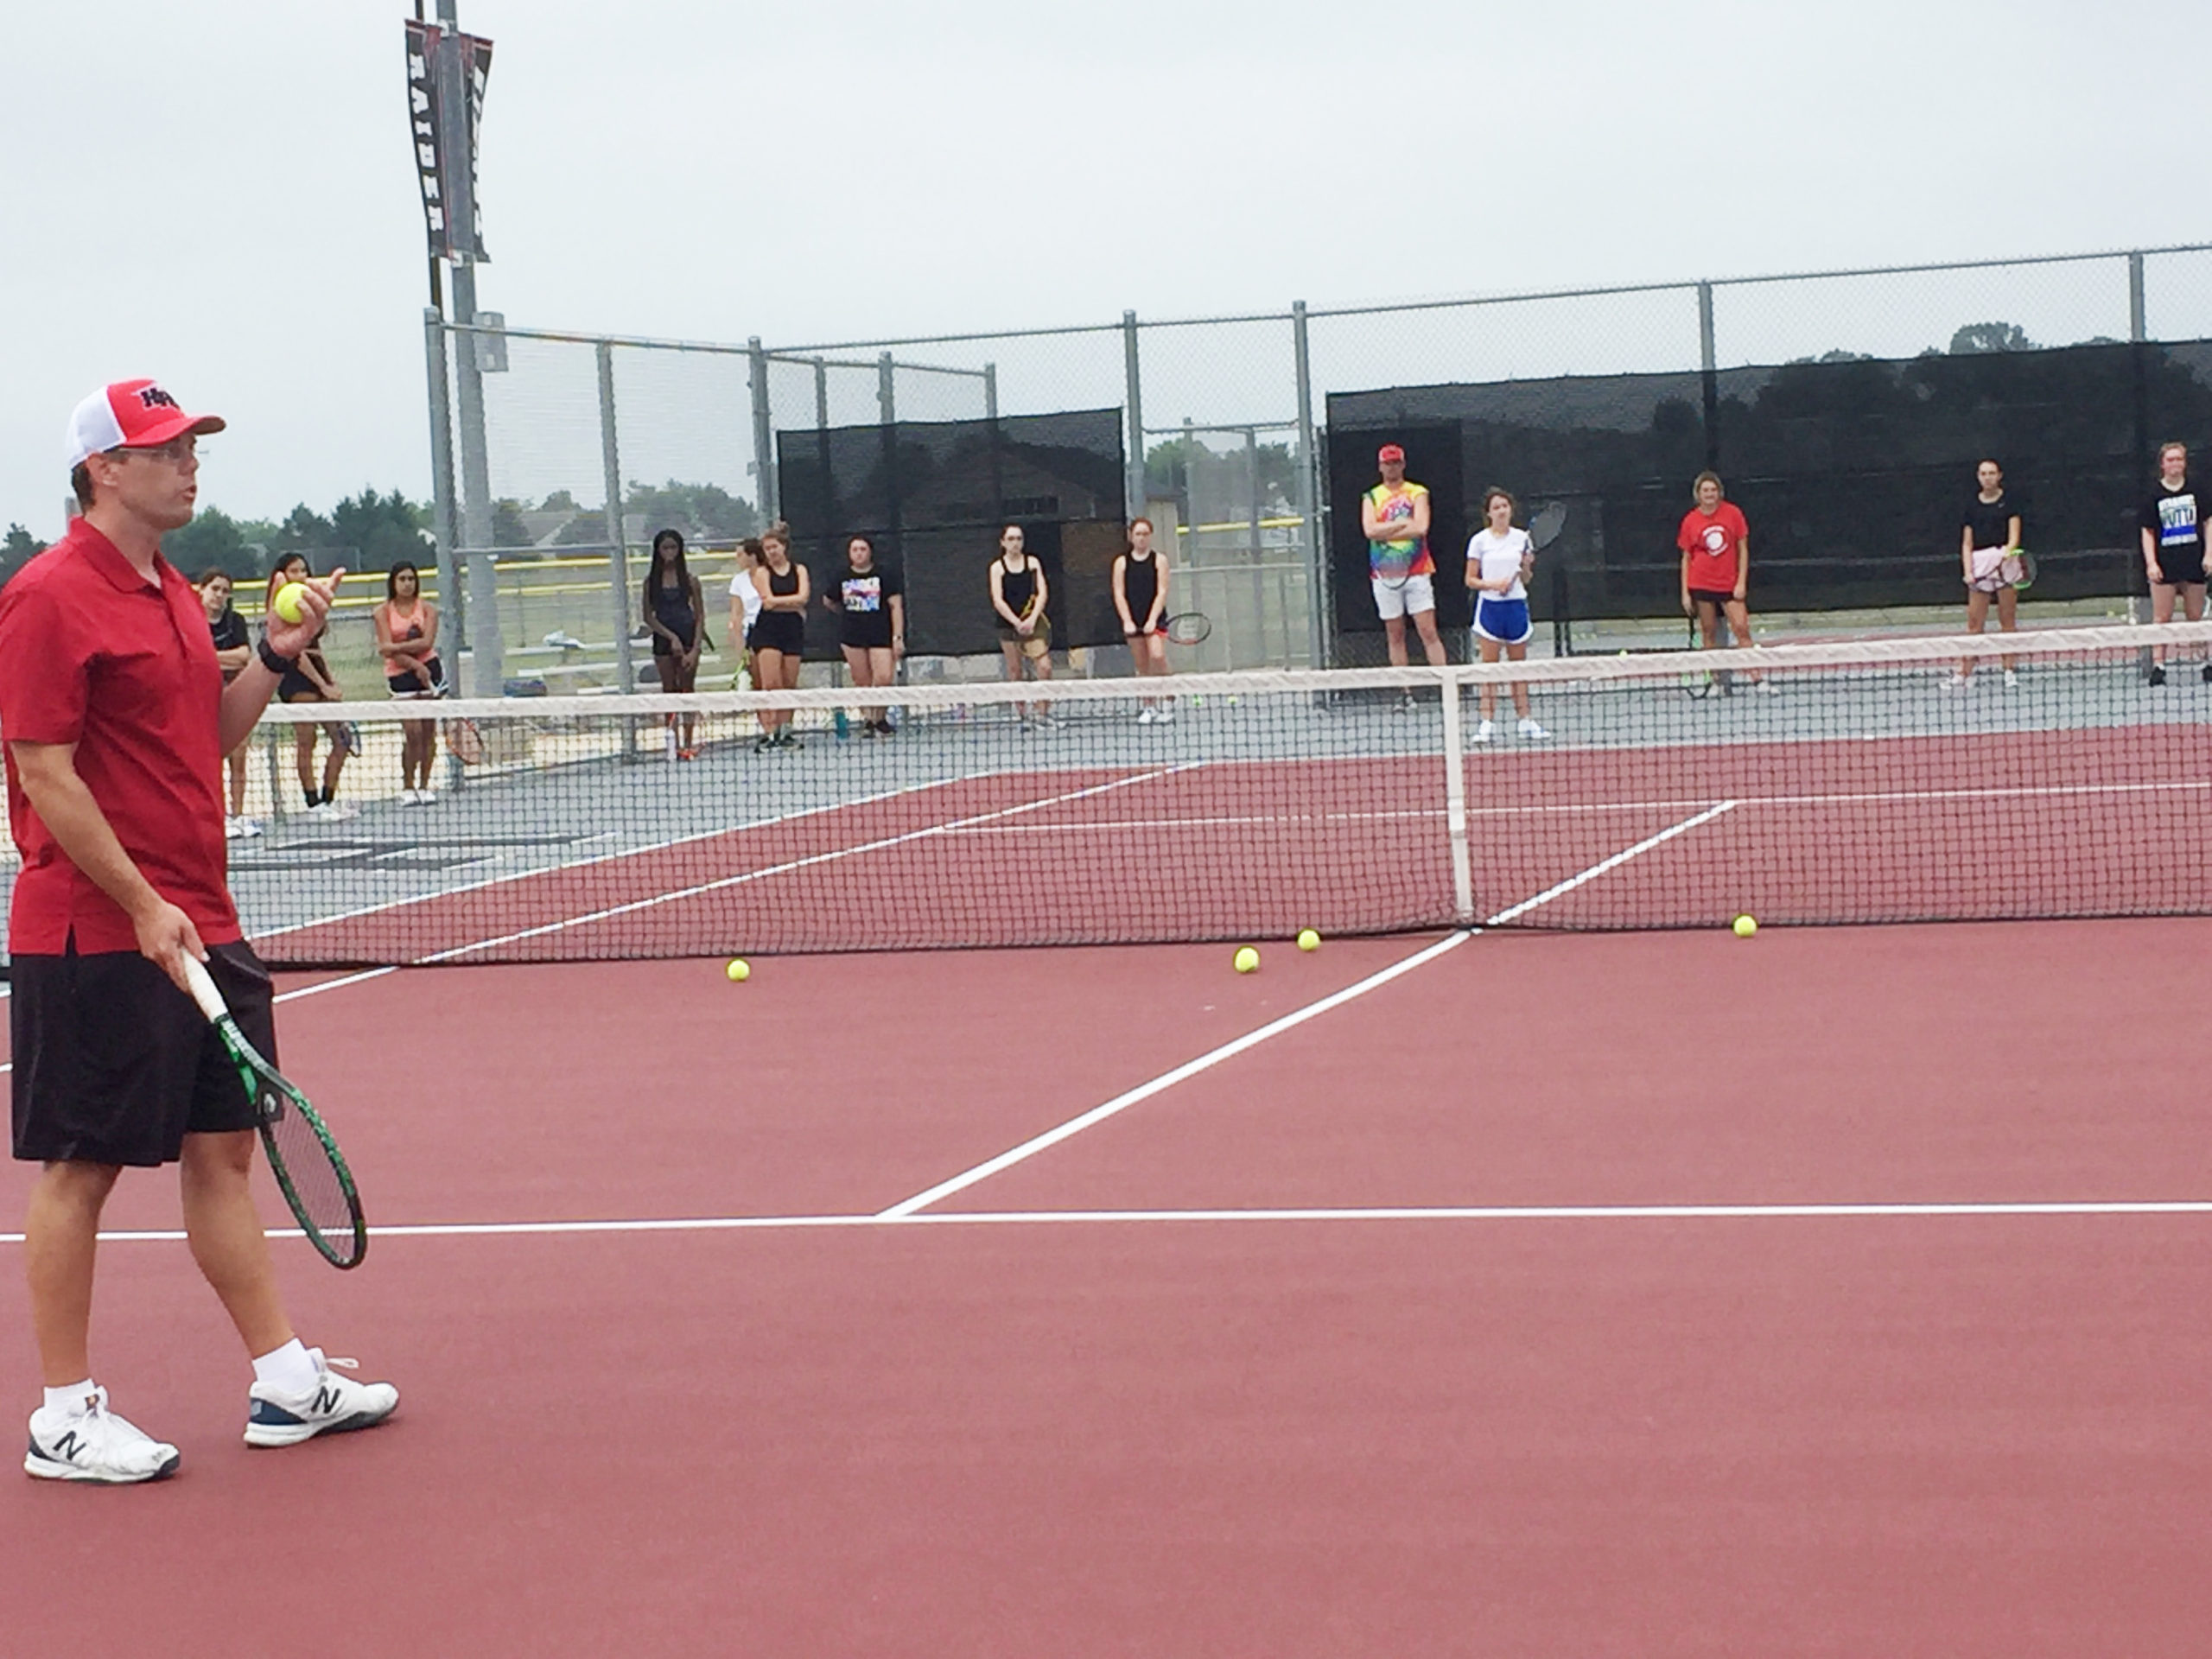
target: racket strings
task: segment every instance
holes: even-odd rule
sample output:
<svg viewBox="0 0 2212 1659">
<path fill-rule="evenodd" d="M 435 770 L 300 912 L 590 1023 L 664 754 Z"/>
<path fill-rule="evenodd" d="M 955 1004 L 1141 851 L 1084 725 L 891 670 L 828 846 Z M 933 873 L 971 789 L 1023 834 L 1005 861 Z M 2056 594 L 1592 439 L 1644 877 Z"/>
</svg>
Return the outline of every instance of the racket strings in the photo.
<svg viewBox="0 0 2212 1659">
<path fill-rule="evenodd" d="M 360 1245 L 357 1226 L 357 1199 L 324 1140 L 305 1113 L 279 1090 L 265 1088 L 261 1092 L 261 1113 L 268 1149 L 280 1180 L 290 1188 L 298 1219 L 316 1236 L 317 1246 L 341 1264 L 347 1264 L 359 1254 Z"/>
</svg>

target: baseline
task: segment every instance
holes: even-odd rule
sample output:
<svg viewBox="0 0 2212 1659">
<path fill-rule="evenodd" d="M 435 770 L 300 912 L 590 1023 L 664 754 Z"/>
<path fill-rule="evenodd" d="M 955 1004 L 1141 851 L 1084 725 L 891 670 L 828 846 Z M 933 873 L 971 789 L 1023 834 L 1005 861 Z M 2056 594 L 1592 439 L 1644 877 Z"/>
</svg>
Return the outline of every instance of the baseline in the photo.
<svg viewBox="0 0 2212 1659">
<path fill-rule="evenodd" d="M 383 1238 L 543 1236 L 926 1227 L 1278 1224 L 1615 1221 L 1661 1222 L 2018 1217 L 2212 1216 L 2212 1199 L 1783 1204 L 1487 1206 L 1406 1206 L 1222 1209 L 893 1212 L 785 1216 L 658 1217 L 527 1222 L 405 1224 L 371 1226 L 371 1236 Z M 101 1231 L 102 1243 L 187 1243 L 181 1229 Z M 264 1234 L 270 1240 L 300 1239 L 300 1229 L 270 1229 Z M 22 1232 L 0 1233 L 0 1245 L 22 1244 Z"/>
</svg>

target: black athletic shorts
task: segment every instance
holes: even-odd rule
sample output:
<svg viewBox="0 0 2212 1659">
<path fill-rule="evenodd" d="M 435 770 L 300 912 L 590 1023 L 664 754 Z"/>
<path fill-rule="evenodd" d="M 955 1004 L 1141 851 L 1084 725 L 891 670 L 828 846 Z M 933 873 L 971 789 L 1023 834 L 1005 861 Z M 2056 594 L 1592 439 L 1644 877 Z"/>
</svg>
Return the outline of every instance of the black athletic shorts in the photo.
<svg viewBox="0 0 2212 1659">
<path fill-rule="evenodd" d="M 1694 603 L 1707 603 L 1725 609 L 1726 606 L 1738 601 L 1732 589 L 1725 591 L 1700 589 L 1693 588 L 1688 591 Z"/>
<path fill-rule="evenodd" d="M 254 1128 L 253 1105 L 212 1025 L 159 967 L 137 952 L 78 954 L 13 957 L 9 1003 L 12 1046 L 13 1149 L 16 1159 L 151 1166 L 178 1160 L 185 1135 Z M 270 977 L 248 945 L 234 943 L 210 946 L 209 970 L 246 1039 L 273 1065 L 276 1064 Z"/>
</svg>

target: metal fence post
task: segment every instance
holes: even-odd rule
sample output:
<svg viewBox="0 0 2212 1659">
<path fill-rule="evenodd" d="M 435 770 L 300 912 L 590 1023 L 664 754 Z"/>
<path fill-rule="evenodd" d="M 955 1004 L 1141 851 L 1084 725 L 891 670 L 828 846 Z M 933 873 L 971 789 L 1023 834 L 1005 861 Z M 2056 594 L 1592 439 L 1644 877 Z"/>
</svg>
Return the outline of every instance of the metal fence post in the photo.
<svg viewBox="0 0 2212 1659">
<path fill-rule="evenodd" d="M 1325 547 L 1319 520 L 1320 490 L 1315 429 L 1313 416 L 1308 321 L 1305 302 L 1297 301 L 1292 308 L 1297 403 L 1298 466 L 1294 468 L 1307 567 L 1309 666 L 1324 667 L 1326 640 L 1325 623 L 1330 590 Z"/>
<path fill-rule="evenodd" d="M 607 536 L 610 545 L 609 557 L 617 669 L 622 693 L 630 694 L 637 689 L 633 665 L 622 480 L 620 463 L 612 343 L 601 340 L 596 346 Z"/>
<path fill-rule="evenodd" d="M 481 372 L 477 365 L 474 332 L 463 332 L 456 359 L 461 479 L 462 545 L 466 548 L 472 677 L 467 689 L 472 695 L 495 696 L 504 695 L 503 645 L 498 605 L 497 575 L 485 428 Z M 456 262 L 452 271 L 454 321 L 465 327 L 475 320 L 474 266 Z"/>
<path fill-rule="evenodd" d="M 756 500 L 764 525 L 779 518 L 777 483 L 773 471 L 772 435 L 767 358 L 759 336 L 748 339 L 751 376 Z"/>
<path fill-rule="evenodd" d="M 2135 450 L 2134 465 L 2141 468 L 2152 440 L 2148 423 L 2148 380 L 2145 348 L 2148 336 L 2144 255 L 2139 250 L 2127 255 Z M 2141 623 L 2147 614 L 2148 578 L 2142 561 L 2130 547 L 2128 621 Z M 2155 664 L 2155 652 L 2147 647 L 2139 653 L 2139 671 L 2147 683 Z"/>
<path fill-rule="evenodd" d="M 982 372 L 985 402 L 986 420 L 995 423 L 999 416 L 998 393 L 995 362 L 987 362 L 983 366 Z"/>
<path fill-rule="evenodd" d="M 1718 471 L 1720 464 L 1717 369 L 1717 346 L 1714 320 L 1713 284 L 1709 281 L 1700 281 L 1697 285 L 1701 383 L 1707 467 Z"/>
<path fill-rule="evenodd" d="M 1123 315 L 1124 358 L 1128 430 L 1130 447 L 1125 459 L 1125 520 L 1144 515 L 1147 511 L 1146 461 L 1141 398 L 1140 337 L 1135 311 L 1126 308 Z"/>
<path fill-rule="evenodd" d="M 813 360 L 817 415 L 817 429 L 818 432 L 827 432 L 830 427 L 830 416 L 827 367 L 825 359 L 817 356 Z"/>
<path fill-rule="evenodd" d="M 1263 664 L 1267 656 L 1264 577 L 1262 569 L 1262 509 L 1257 427 L 1245 428 L 1248 474 L 1248 525 L 1254 612 L 1255 640 L 1260 660 Z"/>
<path fill-rule="evenodd" d="M 443 607 L 444 637 L 441 643 L 448 657 L 458 664 L 459 654 L 467 648 L 467 608 L 457 552 L 450 401 L 443 316 L 435 308 L 425 308 L 424 318 L 432 473 L 431 531 L 435 542 L 440 604 Z"/>
<path fill-rule="evenodd" d="M 878 363 L 880 423 L 888 428 L 895 423 L 895 364 L 891 353 L 887 350 L 880 353 Z"/>
</svg>

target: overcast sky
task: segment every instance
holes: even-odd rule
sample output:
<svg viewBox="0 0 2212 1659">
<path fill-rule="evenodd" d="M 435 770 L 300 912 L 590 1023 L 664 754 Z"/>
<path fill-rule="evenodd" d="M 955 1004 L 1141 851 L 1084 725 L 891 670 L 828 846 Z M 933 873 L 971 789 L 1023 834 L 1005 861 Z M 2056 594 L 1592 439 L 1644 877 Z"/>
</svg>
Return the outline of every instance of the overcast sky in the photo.
<svg viewBox="0 0 2212 1659">
<path fill-rule="evenodd" d="M 1140 0 L 1084 8 L 972 0 L 937 7 L 846 0 L 771 6 L 706 0 L 463 0 L 462 25 L 495 40 L 480 174 L 487 244 L 480 302 L 519 324 L 778 344 L 1226 309 L 2212 240 L 2203 187 L 2212 7 L 2072 0 L 1878 0 L 1819 7 L 1770 0 L 1357 6 L 1299 0 Z M 209 446 L 201 498 L 241 516 L 276 514 L 372 486 L 427 493 L 423 233 L 406 124 L 401 18 L 394 0 L 105 0 L 99 7 L 10 5 L 1 58 L 16 70 L 0 111 L 0 519 L 58 534 L 65 492 L 58 435 L 72 402 L 103 380 L 149 372 L 232 425 Z M 1358 385 L 1444 379 L 1404 345 L 1344 339 Z M 2046 330 L 2122 332 L 2069 288 Z M 1088 401 L 1086 373 L 1067 369 L 1067 401 Z M 1051 402 L 1040 369 L 1022 402 Z M 1541 353 L 1501 372 L 1549 372 Z"/>
</svg>

